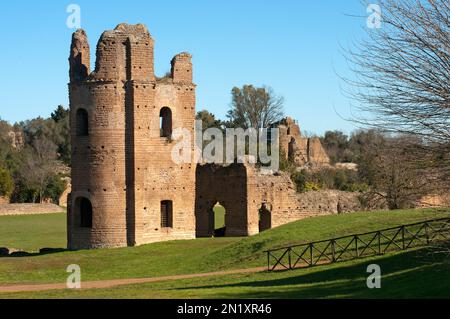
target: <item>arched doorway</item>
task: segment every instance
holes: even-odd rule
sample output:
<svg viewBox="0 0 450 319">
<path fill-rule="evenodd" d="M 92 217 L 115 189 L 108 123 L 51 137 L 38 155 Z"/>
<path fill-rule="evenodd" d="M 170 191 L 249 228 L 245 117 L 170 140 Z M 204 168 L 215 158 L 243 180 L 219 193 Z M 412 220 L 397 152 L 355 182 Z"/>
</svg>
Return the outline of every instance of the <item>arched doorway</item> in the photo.
<svg viewBox="0 0 450 319">
<path fill-rule="evenodd" d="M 272 225 L 271 220 L 271 212 L 269 209 L 268 205 L 265 203 L 264 202 L 259 210 L 259 232 L 262 232 L 266 230 L 271 229 Z"/>
<path fill-rule="evenodd" d="M 172 113 L 171 109 L 167 107 L 163 107 L 160 111 L 160 137 L 164 137 L 169 138 L 172 136 Z"/>
<path fill-rule="evenodd" d="M 216 202 L 216 204 L 212 207 L 210 219 L 210 225 L 211 233 L 212 233 L 214 237 L 224 237 L 226 233 L 226 211 L 225 207 L 218 202 Z"/>
</svg>

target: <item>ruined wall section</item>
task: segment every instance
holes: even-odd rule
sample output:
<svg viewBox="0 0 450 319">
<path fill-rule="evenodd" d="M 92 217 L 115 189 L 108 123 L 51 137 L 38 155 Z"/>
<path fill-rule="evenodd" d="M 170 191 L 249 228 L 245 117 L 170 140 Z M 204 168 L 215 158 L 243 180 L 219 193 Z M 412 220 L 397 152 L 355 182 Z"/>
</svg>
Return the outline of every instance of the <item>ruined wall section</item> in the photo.
<svg viewBox="0 0 450 319">
<path fill-rule="evenodd" d="M 172 157 L 172 150 L 176 142 L 169 137 L 160 137 L 160 113 L 162 108 L 170 108 L 173 129 L 181 128 L 188 131 L 191 137 L 191 149 L 194 145 L 195 97 L 195 85 L 191 83 L 171 83 L 171 81 L 161 81 L 152 86 L 145 85 L 135 86 L 134 91 L 135 160 L 136 188 L 135 204 L 136 218 L 136 244 L 168 240 L 195 238 L 195 166 L 192 162 L 177 164 Z M 161 201 L 171 200 L 173 204 L 173 228 L 161 228 Z"/>
<path fill-rule="evenodd" d="M 308 141 L 308 154 L 309 162 L 316 166 L 326 165 L 330 165 L 330 160 L 322 145 L 320 140 L 317 136 L 313 138 L 309 138 Z"/>
<path fill-rule="evenodd" d="M 296 192 L 295 187 L 287 173 L 280 172 L 274 173 L 265 173 L 255 166 L 245 161 L 241 164 L 222 165 L 208 164 L 198 165 L 196 177 L 196 220 L 198 237 L 212 237 L 214 230 L 213 225 L 213 208 L 216 203 L 220 204 L 226 209 L 225 221 L 226 229 L 225 236 L 245 236 L 254 235 L 264 230 L 261 225 L 260 209 L 267 209 L 270 213 L 270 229 L 290 222 L 318 215 L 317 211 L 313 211 L 301 201 L 300 195 Z"/>
<path fill-rule="evenodd" d="M 321 144 L 320 139 L 316 138 L 303 138 L 298 125 L 292 118 L 288 117 L 273 125 L 280 130 L 279 131 L 280 147 L 286 160 L 287 159 L 291 160 L 297 167 L 308 166 L 315 166 L 328 165 L 330 162 L 329 158 Z"/>
<path fill-rule="evenodd" d="M 213 208 L 216 203 L 220 204 L 226 209 L 225 220 L 226 227 L 225 236 L 248 236 L 247 197 L 247 170 L 245 166 L 241 164 L 220 165 L 212 164 L 201 164 L 197 165 L 196 176 L 196 200 L 195 204 L 196 220 L 196 229 L 197 237 L 211 237 L 214 232 L 214 221 Z"/>
<path fill-rule="evenodd" d="M 181 84 L 188 84 L 192 83 L 193 79 L 192 72 L 192 68 L 191 55 L 186 52 L 182 52 L 174 57 L 171 62 L 171 73 L 174 83 Z"/>
<path fill-rule="evenodd" d="M 248 206 L 249 234 L 251 235 L 259 233 L 259 212 L 263 205 L 271 212 L 271 228 L 280 226 L 284 224 L 311 216 L 312 214 L 307 211 L 303 210 L 293 183 L 288 174 L 283 172 L 263 174 L 258 168 L 247 165 L 248 179 Z"/>
<path fill-rule="evenodd" d="M 326 190 L 317 192 L 297 193 L 294 184 L 287 173 L 281 172 L 273 174 L 264 174 L 259 170 L 251 166 L 247 166 L 248 186 L 248 208 L 249 234 L 258 234 L 258 229 L 259 211 L 263 206 L 271 212 L 271 228 L 277 227 L 287 223 L 311 217 L 338 214 L 363 210 L 363 208 L 359 200 L 359 194 L 355 193 L 331 190 Z"/>
<path fill-rule="evenodd" d="M 96 57 L 97 55 L 95 70 L 89 77 L 90 80 L 97 81 L 120 81 L 124 82 L 132 80 L 150 81 L 154 81 L 154 42 L 145 26 L 141 24 L 135 25 L 120 24 L 113 30 L 105 31 L 98 42 L 97 46 Z"/>
<path fill-rule="evenodd" d="M 300 208 L 305 211 L 308 211 L 311 216 L 316 216 L 340 214 L 364 210 L 364 208 L 359 199 L 360 193 L 340 191 L 336 190 L 322 190 L 318 191 L 311 191 L 297 195 L 300 202 Z"/>
<path fill-rule="evenodd" d="M 86 32 L 81 29 L 73 33 L 70 51 L 69 64 L 70 69 L 69 74 L 70 81 L 71 83 L 84 81 L 90 73 L 90 48 Z"/>
</svg>

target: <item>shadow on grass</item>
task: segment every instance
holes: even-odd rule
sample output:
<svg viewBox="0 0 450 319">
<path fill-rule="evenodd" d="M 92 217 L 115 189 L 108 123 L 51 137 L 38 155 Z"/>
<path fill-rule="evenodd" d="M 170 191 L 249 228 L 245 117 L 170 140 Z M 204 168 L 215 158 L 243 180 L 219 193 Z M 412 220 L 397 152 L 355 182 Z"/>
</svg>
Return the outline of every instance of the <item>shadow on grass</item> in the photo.
<svg viewBox="0 0 450 319">
<path fill-rule="evenodd" d="M 43 248 L 38 251 L 40 252 L 38 252 L 15 251 L 10 253 L 8 248 L 0 248 L 0 258 L 13 258 L 30 257 L 47 255 L 51 254 L 65 252 L 69 250 L 62 248 Z"/>
<path fill-rule="evenodd" d="M 450 263 L 448 254 L 449 244 L 444 246 L 423 248 L 414 251 L 392 254 L 377 258 L 357 260 L 352 262 L 352 264 L 346 263 L 323 266 L 318 266 L 314 268 L 259 274 L 267 278 L 282 277 L 277 279 L 265 280 L 266 279 L 238 283 L 172 288 L 178 290 L 217 289 L 217 298 L 330 298 L 334 297 L 345 298 L 450 298 Z M 381 267 L 381 289 L 367 289 L 366 278 L 370 275 L 367 271 L 367 266 L 372 263 L 377 264 Z"/>
</svg>

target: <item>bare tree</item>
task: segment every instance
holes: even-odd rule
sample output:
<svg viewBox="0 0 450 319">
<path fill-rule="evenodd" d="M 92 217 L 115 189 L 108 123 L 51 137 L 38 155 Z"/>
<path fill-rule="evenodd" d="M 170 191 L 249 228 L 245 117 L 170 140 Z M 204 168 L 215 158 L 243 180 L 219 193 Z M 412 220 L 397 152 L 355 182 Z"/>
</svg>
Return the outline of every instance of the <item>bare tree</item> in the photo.
<svg viewBox="0 0 450 319">
<path fill-rule="evenodd" d="M 382 16 L 381 29 L 368 29 L 368 39 L 362 42 L 354 48 L 347 51 L 348 61 L 355 77 L 344 79 L 350 85 L 346 91 L 356 102 L 357 115 L 354 120 L 366 126 L 379 128 L 385 131 L 413 134 L 426 140 L 449 147 L 450 137 L 450 2 L 446 0 L 381 0 Z"/>
<path fill-rule="evenodd" d="M 26 148 L 22 154 L 22 161 L 20 167 L 20 179 L 26 188 L 33 192 L 32 197 L 32 201 L 35 202 L 38 198 L 41 203 L 44 198 L 44 192 L 50 181 L 52 176 L 55 174 L 55 166 L 57 154 L 57 147 L 53 142 L 46 139 L 38 139 L 34 141 L 33 145 Z"/>
<path fill-rule="evenodd" d="M 284 98 L 276 95 L 270 87 L 265 87 L 257 88 L 251 85 L 245 85 L 241 88 L 234 87 L 232 90 L 232 98 L 231 109 L 227 115 L 233 126 L 238 127 L 247 128 L 251 127 L 256 128 L 267 128 L 271 124 L 277 122 L 283 118 L 283 110 Z"/>
<path fill-rule="evenodd" d="M 368 141 L 363 146 L 363 151 L 360 156 L 360 175 L 369 184 L 370 188 L 365 197 L 375 203 L 377 198 L 385 201 L 390 209 L 394 209 L 416 207 L 426 195 L 433 195 L 440 194 L 443 184 L 440 174 L 440 167 L 437 165 L 430 165 L 424 162 L 431 160 L 436 160 L 431 153 L 424 154 L 423 150 L 417 147 L 421 144 L 411 135 L 405 136 L 385 137 L 379 135 L 375 139 Z"/>
</svg>

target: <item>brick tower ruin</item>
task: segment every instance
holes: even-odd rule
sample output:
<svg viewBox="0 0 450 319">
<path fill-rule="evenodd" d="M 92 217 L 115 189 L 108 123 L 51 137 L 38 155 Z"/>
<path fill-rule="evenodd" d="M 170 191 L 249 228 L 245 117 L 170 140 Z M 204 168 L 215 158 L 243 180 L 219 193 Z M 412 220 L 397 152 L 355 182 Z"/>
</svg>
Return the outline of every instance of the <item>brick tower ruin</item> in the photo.
<svg viewBox="0 0 450 319">
<path fill-rule="evenodd" d="M 70 68 L 69 90 L 72 152 L 72 191 L 68 199 L 68 249 L 75 249 L 130 246 L 163 240 L 195 238 L 195 166 L 190 164 L 174 164 L 171 158 L 172 141 L 170 137 L 174 128 L 187 128 L 193 135 L 195 116 L 195 86 L 192 81 L 192 68 L 191 57 L 187 52 L 176 55 L 171 62 L 171 74 L 161 79 L 154 76 L 153 41 L 145 26 L 120 24 L 114 30 L 104 32 L 97 45 L 95 70 L 90 73 L 90 50 L 87 35 L 82 29 L 73 34 L 69 60 Z"/>
</svg>

